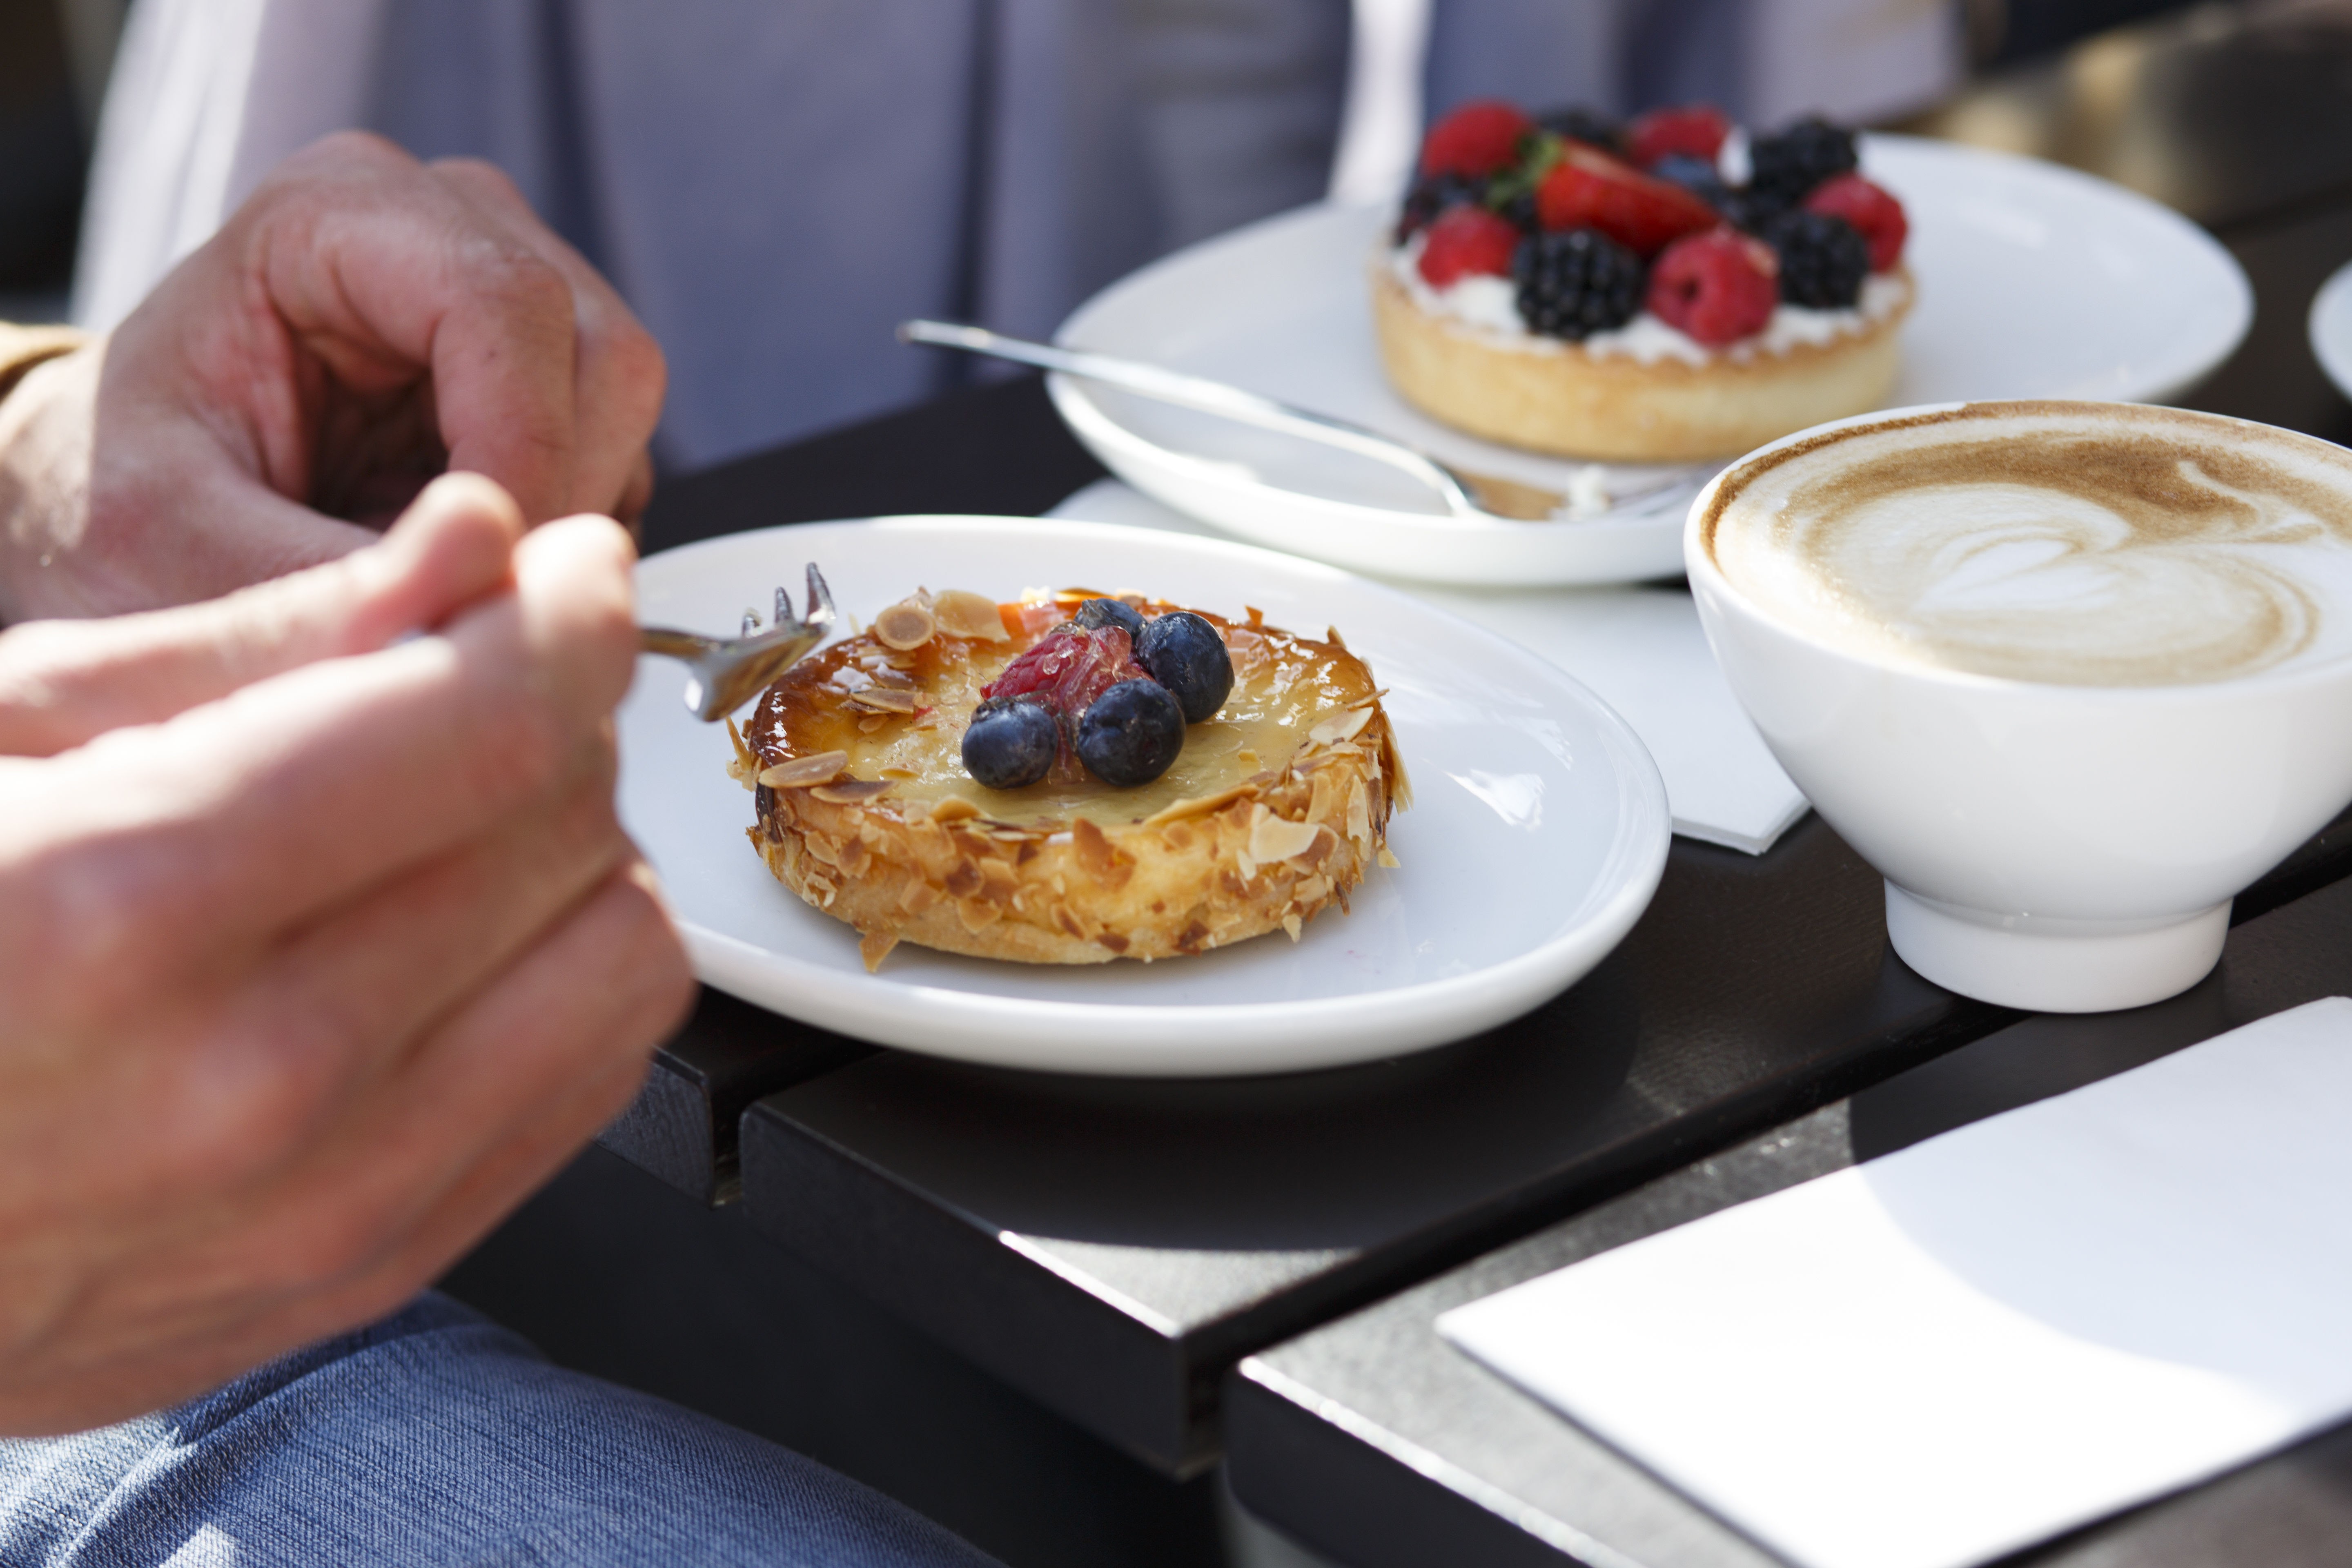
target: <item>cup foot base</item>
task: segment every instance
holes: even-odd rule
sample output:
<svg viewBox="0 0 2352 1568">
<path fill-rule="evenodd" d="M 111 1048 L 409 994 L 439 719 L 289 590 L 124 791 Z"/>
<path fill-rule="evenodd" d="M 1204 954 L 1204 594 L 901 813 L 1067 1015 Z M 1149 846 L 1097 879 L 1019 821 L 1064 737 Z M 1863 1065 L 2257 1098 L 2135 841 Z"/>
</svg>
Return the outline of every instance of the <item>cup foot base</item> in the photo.
<svg viewBox="0 0 2352 1568">
<path fill-rule="evenodd" d="M 2146 1005 L 2176 994 L 2200 981 L 2218 961 L 2227 934 L 2231 900 L 2185 917 L 2159 921 L 2105 921 L 1991 914 L 1925 899 L 1886 883 L 1888 935 L 1897 953 L 1920 974 L 1941 986 L 1979 1000 L 2026 1010 L 2073 1013 L 2106 1011 Z"/>
</svg>

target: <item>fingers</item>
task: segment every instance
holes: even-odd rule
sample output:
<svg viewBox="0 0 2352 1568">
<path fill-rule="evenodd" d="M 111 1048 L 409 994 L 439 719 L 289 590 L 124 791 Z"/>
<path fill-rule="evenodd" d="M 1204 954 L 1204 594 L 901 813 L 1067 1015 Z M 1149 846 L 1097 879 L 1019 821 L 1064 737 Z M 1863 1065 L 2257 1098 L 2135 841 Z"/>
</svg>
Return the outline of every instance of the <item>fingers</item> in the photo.
<svg viewBox="0 0 2352 1568">
<path fill-rule="evenodd" d="M 667 373 L 659 348 L 607 281 L 570 246 L 541 223 L 505 174 L 477 159 L 448 159 L 430 164 L 427 171 L 464 200 L 484 221 L 554 268 L 571 288 L 575 320 L 572 481 L 567 510 L 592 510 L 633 522 L 650 496 L 652 471 L 646 447 L 661 412 Z M 445 433 L 456 455 L 456 435 L 445 425 Z"/>
<path fill-rule="evenodd" d="M 244 961 L 283 931 L 476 837 L 556 784 L 575 746 L 603 725 L 635 671 L 627 538 L 609 520 L 577 517 L 527 534 L 512 553 L 516 587 L 464 611 L 439 631 L 356 658 L 305 666 L 247 687 L 157 726 L 112 731 L 46 764 L 45 817 L 37 826 L 0 820 L 0 865 L 22 844 L 44 921 L 0 922 L 36 964 L 53 948 L 59 963 L 121 971 L 125 995 Z M 40 853 L 42 844 L 67 844 L 71 853 Z"/>
<path fill-rule="evenodd" d="M 134 1233 L 95 1285 L 116 1310 L 102 1332 L 83 1324 L 75 1356 L 44 1355 L 37 1363 L 55 1387 L 9 1380 L 10 1429 L 31 1433 L 126 1416 L 200 1393 L 246 1367 L 397 1307 L 455 1259 L 625 1106 L 642 1079 L 650 1047 L 675 1029 L 692 996 L 691 978 L 646 868 L 635 862 L 611 873 L 497 980 L 405 1054 L 399 1073 L 278 1169 L 195 1215 L 174 1208 L 167 1220 Z"/>
<path fill-rule="evenodd" d="M 32 622 L 0 633 L 0 753 L 50 756 L 116 728 L 155 722 L 268 676 L 318 660 L 372 651 L 405 632 L 435 626 L 502 584 L 522 522 L 513 502 L 478 475 L 451 475 L 436 482 L 383 540 L 341 559 L 199 605 L 105 620 Z"/>
</svg>

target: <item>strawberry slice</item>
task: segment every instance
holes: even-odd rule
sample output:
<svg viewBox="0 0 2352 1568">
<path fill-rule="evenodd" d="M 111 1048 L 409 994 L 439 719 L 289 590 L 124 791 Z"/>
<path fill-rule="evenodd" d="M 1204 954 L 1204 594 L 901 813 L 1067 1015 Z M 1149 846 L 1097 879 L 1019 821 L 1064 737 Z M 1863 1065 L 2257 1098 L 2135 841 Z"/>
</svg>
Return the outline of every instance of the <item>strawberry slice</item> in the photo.
<svg viewBox="0 0 2352 1568">
<path fill-rule="evenodd" d="M 1643 258 L 1652 257 L 1680 236 L 1714 227 L 1721 218 L 1705 201 L 1678 185 L 1649 176 L 1622 162 L 1582 144 L 1564 142 L 1560 160 L 1544 178 L 1537 192 L 1537 215 L 1543 228 L 1555 231 L 1581 227 L 1595 228 Z"/>
<path fill-rule="evenodd" d="M 1423 176 L 1449 173 L 1474 178 L 1494 173 L 1517 163 L 1522 139 L 1537 128 L 1529 117 L 1517 107 L 1498 100 L 1474 100 L 1457 107 L 1435 124 L 1424 139 L 1419 168 Z"/>
<path fill-rule="evenodd" d="M 1508 276 L 1520 235 L 1517 227 L 1499 216 L 1478 206 L 1465 205 L 1447 209 L 1429 226 L 1418 264 L 1421 275 L 1433 288 L 1446 289 L 1465 276 L 1485 274 Z"/>
<path fill-rule="evenodd" d="M 1638 117 L 1628 130 L 1628 148 L 1632 162 L 1645 170 L 1667 155 L 1681 155 L 1715 163 L 1731 125 L 1722 111 L 1706 104 L 1655 110 Z"/>
<path fill-rule="evenodd" d="M 1806 210 L 1843 219 L 1861 234 L 1868 247 L 1873 272 L 1889 271 L 1900 259 L 1907 236 L 1907 219 L 1898 199 L 1859 174 L 1848 173 L 1832 177 L 1808 194 L 1802 205 Z"/>
</svg>

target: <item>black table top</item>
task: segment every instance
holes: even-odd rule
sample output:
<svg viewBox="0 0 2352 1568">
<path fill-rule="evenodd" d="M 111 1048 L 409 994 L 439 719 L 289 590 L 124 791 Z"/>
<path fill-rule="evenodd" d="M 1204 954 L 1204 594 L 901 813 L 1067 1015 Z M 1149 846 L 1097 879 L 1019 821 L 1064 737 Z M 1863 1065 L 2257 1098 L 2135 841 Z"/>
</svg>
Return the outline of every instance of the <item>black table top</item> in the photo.
<svg viewBox="0 0 2352 1568">
<path fill-rule="evenodd" d="M 1244 1505 L 1351 1568 L 1461 1562 L 1496 1565 L 1586 1563 L 1628 1568 L 1756 1568 L 1779 1562 L 1664 1484 L 1439 1339 L 1433 1325 L 1439 1313 L 1578 1260 L 1982 1118 L 2113 1075 L 2252 1020 L 2323 996 L 2352 993 L 2352 882 L 2340 882 L 2234 928 L 2217 972 L 2181 997 L 2132 1013 L 2030 1017 L 1242 1363 L 1227 1389 L 1223 1426 L 1230 1479 Z M 2325 1564 L 2352 1554 L 2352 1423 L 2203 1486 L 2075 1532 L 2011 1561 L 2079 1568 L 2204 1563 Z"/>
<path fill-rule="evenodd" d="M 1579 1525 L 1576 1474 L 1622 1475 L 1602 1450 L 1566 1458 L 1574 1430 L 1467 1370 L 1432 1364 L 1431 1292 L 1492 1289 L 1623 1230 L 1855 1157 L 1854 1117 L 1879 1118 L 1948 1062 L 1990 1063 L 1991 1100 L 2016 1090 L 2019 1041 L 2061 1026 L 1954 997 L 1910 973 L 1885 946 L 1879 881 L 1822 822 L 1810 818 L 1758 858 L 1676 839 L 1657 899 L 1622 948 L 1575 989 L 1507 1026 L 1445 1049 L 1339 1071 L 1251 1080 L 1146 1082 L 1018 1074 L 871 1048 L 709 994 L 606 1146 L 707 1203 L 735 1199 L 762 1232 L 1026 1394 L 1171 1475 L 1195 1472 L 1227 1441 L 1220 1402 L 1239 1401 L 1231 1436 L 1250 1500 L 1312 1538 L 1358 1550 L 1332 1520 L 1357 1485 L 1422 1467 L 1466 1479 L 1402 1490 L 1385 1561 L 1463 1560 L 1446 1542 L 1485 1541 L 1504 1563 L 1540 1543 L 1554 1502 L 1563 1542 L 1627 1512 L 1626 1540 L 1685 1542 L 1695 1562 L 1735 1561 L 1723 1531 L 1657 1489 L 1628 1490 Z M 673 484 L 646 522 L 648 550 L 750 526 L 909 510 L 1036 513 L 1101 473 L 1059 426 L 1035 382 L 1013 380 Z M 2299 321 L 2344 218 L 2326 211 L 2231 237 L 2257 283 L 2257 334 L 2199 402 L 2338 437 L 2352 429 L 2340 399 L 2314 392 Z M 2221 1028 L 2210 999 L 2311 919 L 2352 940 L 2352 906 L 2329 889 L 2352 868 L 2352 832 L 2340 821 L 2242 900 L 2224 977 L 2144 1018 L 2152 1032 L 2089 1062 L 2197 1037 L 2163 1020 L 2193 1016 Z M 1329 1381 L 1330 1419 L 1312 1413 L 1318 1378 Z M 1523 1500 L 1531 1528 L 1496 1528 Z"/>
</svg>

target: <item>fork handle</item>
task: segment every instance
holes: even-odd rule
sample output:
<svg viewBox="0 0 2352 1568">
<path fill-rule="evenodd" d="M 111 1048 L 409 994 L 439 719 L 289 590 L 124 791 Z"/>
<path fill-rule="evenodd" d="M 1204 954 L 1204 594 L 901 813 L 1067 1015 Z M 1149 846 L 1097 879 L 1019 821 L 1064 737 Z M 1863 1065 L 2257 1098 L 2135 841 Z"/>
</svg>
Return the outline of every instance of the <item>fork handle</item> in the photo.
<svg viewBox="0 0 2352 1568">
<path fill-rule="evenodd" d="M 1454 516 L 1480 516 L 1481 510 L 1454 475 L 1440 462 L 1405 444 L 1355 424 L 1296 407 L 1224 384 L 1137 361 L 1010 337 L 974 326 L 917 319 L 900 323 L 897 334 L 902 342 L 954 349 L 1080 376 L 1146 396 L 1349 451 L 1405 471 L 1435 489 Z"/>
<path fill-rule="evenodd" d="M 716 639 L 692 633 L 660 626 L 641 626 L 639 630 L 640 648 L 643 652 L 667 656 L 690 661 L 699 658 L 719 646 Z"/>
</svg>

